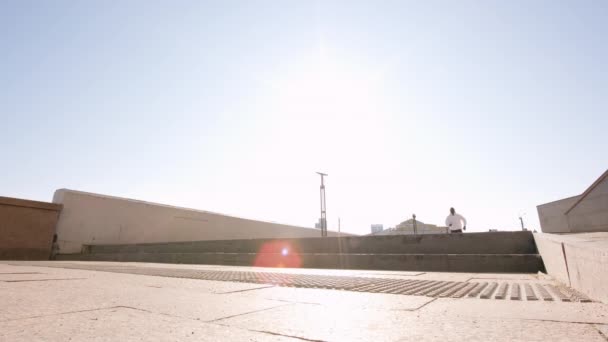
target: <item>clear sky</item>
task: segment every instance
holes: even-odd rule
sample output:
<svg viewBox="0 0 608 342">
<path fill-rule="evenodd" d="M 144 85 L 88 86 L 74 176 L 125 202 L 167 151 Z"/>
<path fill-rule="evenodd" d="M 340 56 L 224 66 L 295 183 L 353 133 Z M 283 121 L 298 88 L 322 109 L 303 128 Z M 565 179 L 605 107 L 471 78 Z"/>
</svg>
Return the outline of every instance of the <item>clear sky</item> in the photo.
<svg viewBox="0 0 608 342">
<path fill-rule="evenodd" d="M 373 222 L 392 227 L 415 213 L 422 222 L 441 224 L 452 205 L 468 219 L 470 231 L 518 228 L 520 213 L 530 228 L 539 228 L 535 205 L 582 193 L 608 166 L 608 1 L 154 1 L 0 1 L 0 195 L 50 201 L 55 190 L 64 187 L 311 227 L 319 216 L 319 170 L 327 173 L 328 228 L 335 229 L 340 216 L 344 232 L 368 233 Z"/>
</svg>

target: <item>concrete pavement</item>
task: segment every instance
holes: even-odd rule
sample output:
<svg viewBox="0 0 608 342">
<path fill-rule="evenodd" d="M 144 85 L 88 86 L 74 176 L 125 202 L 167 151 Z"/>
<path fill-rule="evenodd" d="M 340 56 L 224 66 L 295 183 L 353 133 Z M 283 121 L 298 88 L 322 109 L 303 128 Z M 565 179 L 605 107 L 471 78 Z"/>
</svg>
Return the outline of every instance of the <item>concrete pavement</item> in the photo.
<svg viewBox="0 0 608 342">
<path fill-rule="evenodd" d="M 550 301 L 526 299 L 525 284 L 548 286 L 558 284 L 547 278 L 528 274 L 489 274 L 285 269 L 189 265 L 83 262 L 16 262 L 0 261 L 0 341 L 306 341 L 490 341 L 608 341 L 608 305 L 596 302 L 564 302 L 555 298 Z M 415 295 L 380 293 L 388 285 L 368 286 L 378 292 L 363 292 L 315 288 L 301 288 L 273 285 L 271 281 L 259 283 L 195 279 L 196 275 L 220 274 L 237 275 L 271 272 L 314 279 L 337 279 L 376 278 L 394 282 L 398 279 L 421 288 L 429 284 L 442 288 L 441 282 L 462 283 L 487 282 L 518 284 L 522 295 L 518 300 L 510 300 L 514 287 L 510 287 L 505 300 L 465 296 L 461 298 L 430 296 L 432 291 L 422 291 L 427 295 Z"/>
</svg>

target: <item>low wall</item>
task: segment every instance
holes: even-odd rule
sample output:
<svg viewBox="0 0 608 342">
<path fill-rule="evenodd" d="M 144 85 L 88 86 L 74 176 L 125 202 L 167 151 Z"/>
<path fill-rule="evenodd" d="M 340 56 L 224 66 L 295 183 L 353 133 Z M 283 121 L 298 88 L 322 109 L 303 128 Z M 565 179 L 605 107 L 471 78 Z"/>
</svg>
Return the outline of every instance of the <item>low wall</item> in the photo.
<svg viewBox="0 0 608 342">
<path fill-rule="evenodd" d="M 4 197 L 0 197 L 0 259 L 19 260 L 48 260 L 50 255 L 53 237 L 61 206 L 56 204 L 11 198 Z"/>
<path fill-rule="evenodd" d="M 320 236 L 320 230 L 240 218 L 214 213 L 159 204 L 64 189 L 55 191 L 53 202 L 62 204 L 63 208 L 57 226 L 57 230 L 60 253 L 80 253 L 83 245 L 98 244 L 124 244 L 187 241 L 267 238 L 295 238 Z M 338 236 L 337 232 L 328 232 L 328 236 Z"/>
<path fill-rule="evenodd" d="M 560 281 L 584 293 L 593 299 L 608 303 L 608 255 L 608 233 L 585 233 L 564 235 L 550 234 L 534 234 L 535 241 L 542 257 L 548 274 Z"/>
<path fill-rule="evenodd" d="M 526 231 L 518 232 L 492 232 L 457 234 L 453 234 L 382 236 L 355 236 L 316 238 L 282 239 L 263 239 L 199 241 L 148 244 L 98 245 L 90 245 L 87 252 L 94 253 L 242 253 L 280 253 L 285 249 L 290 253 L 371 254 L 538 254 L 532 232 Z"/>
</svg>

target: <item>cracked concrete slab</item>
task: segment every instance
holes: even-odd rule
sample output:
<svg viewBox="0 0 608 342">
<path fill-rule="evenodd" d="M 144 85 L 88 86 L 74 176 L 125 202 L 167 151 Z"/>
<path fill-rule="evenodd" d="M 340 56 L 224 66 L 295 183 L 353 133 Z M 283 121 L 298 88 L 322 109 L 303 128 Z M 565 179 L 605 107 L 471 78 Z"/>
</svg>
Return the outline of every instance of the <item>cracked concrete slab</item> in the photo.
<svg viewBox="0 0 608 342">
<path fill-rule="evenodd" d="M 49 284 L 20 283 L 21 288 L 4 291 L 0 296 L 3 307 L 0 311 L 0 321 L 16 317 L 27 317 L 37 315 L 41 313 L 53 313 L 88 309 L 98 307 L 121 306 L 132 306 L 155 312 L 169 314 L 207 321 L 238 314 L 283 305 L 277 302 L 260 298 L 247 301 L 241 301 L 236 297 L 176 288 L 153 288 L 133 284 L 129 286 L 123 282 L 109 280 L 105 282 L 99 280 L 88 280 L 77 282 L 63 282 L 60 289 L 49 288 Z M 36 297 L 30 294 L 37 293 Z"/>
<path fill-rule="evenodd" d="M 243 302 L 236 297 L 216 294 L 215 292 L 226 292 L 236 289 L 251 288 L 251 286 L 243 286 L 235 287 L 227 283 L 207 282 L 203 281 L 152 277 L 134 275 L 87 271 L 90 275 L 85 279 L 77 282 L 73 281 L 52 285 L 48 282 L 11 283 L 0 294 L 0 321 L 15 318 L 70 311 L 85 310 L 98 307 L 130 306 L 161 313 L 172 314 L 207 321 L 246 312 L 283 305 L 284 303 L 259 298 Z M 55 272 L 74 276 L 86 271 L 79 271 L 55 269 Z M 156 285 L 161 287 L 152 287 L 148 285 Z"/>
<path fill-rule="evenodd" d="M 15 280 L 34 280 L 38 279 L 49 278 L 49 275 L 44 273 L 38 272 L 14 272 L 10 273 L 0 273 L 0 281 Z"/>
<path fill-rule="evenodd" d="M 608 324 L 608 306 L 600 303 L 573 304 L 561 305 L 555 302 L 546 302 L 538 301 L 532 302 L 502 301 L 484 301 L 469 299 L 463 301 L 449 298 L 440 298 L 431 305 L 425 308 L 420 314 L 426 317 L 436 317 L 446 312 L 452 312 L 451 316 L 457 319 L 509 319 L 532 320 L 543 320 L 552 321 L 595 324 L 599 323 L 604 324 Z"/>
<path fill-rule="evenodd" d="M 53 315 L 5 322 L 0 322 L 0 341 L 24 342 L 37 341 L 180 341 L 216 341 L 225 340 L 229 336 L 232 341 L 294 341 L 294 339 L 274 334 L 256 332 L 219 325 L 211 324 L 138 310 L 133 308 L 115 307 L 88 311 Z"/>
<path fill-rule="evenodd" d="M 596 327 L 597 328 L 599 333 L 608 341 L 608 325 L 601 325 L 597 324 Z"/>
<path fill-rule="evenodd" d="M 41 279 L 24 279 L 8 280 L 4 280 L 1 282 L 10 283 L 31 282 L 37 282 L 56 281 L 60 281 L 79 280 L 83 280 L 87 278 L 43 278 Z"/>
<path fill-rule="evenodd" d="M 46 263 L 56 267 L 26 266 L 8 266 L 0 262 L 0 272 L 40 272 L 52 277 L 85 277 L 80 281 L 0 283 L 0 341 L 93 341 L 143 341 L 162 340 L 187 341 L 211 340 L 252 341 L 397 341 L 564 341 L 577 340 L 605 342 L 608 305 L 600 303 L 557 302 L 488 300 L 468 298 L 433 298 L 417 296 L 269 286 L 254 284 L 188 279 L 58 268 L 62 263 Z M 444 281 L 461 281 L 462 277 L 483 277 L 488 275 L 426 273 L 415 276 L 404 274 L 402 278 L 439 277 Z M 516 280 L 524 284 L 536 278 L 523 275 L 491 275 L 499 279 L 480 279 L 475 282 L 496 282 Z M 234 270 L 234 268 L 176 265 L 177 269 L 208 270 Z M 149 264 L 102 263 L 110 267 L 151 268 Z M 306 274 L 309 270 L 284 270 L 291 273 Z M 323 270 L 331 274 L 346 273 Z M 163 264 L 164 269 L 175 265 Z M 247 271 L 251 268 L 238 268 Z"/>
<path fill-rule="evenodd" d="M 226 324 L 246 329 L 270 331 L 287 335 L 325 341 L 485 341 L 569 341 L 578 340 L 603 342 L 602 338 L 591 324 L 575 324 L 556 322 L 530 321 L 515 319 L 495 319 L 489 318 L 473 319 L 453 318 L 448 312 L 432 317 L 424 316 L 419 312 L 402 312 L 364 309 L 360 310 L 350 310 L 346 308 L 309 305 L 296 305 L 277 308 L 263 312 L 234 318 L 222 321 Z M 433 303 L 426 307 L 433 307 Z"/>
<path fill-rule="evenodd" d="M 201 282 L 196 280 L 183 278 L 177 278 L 169 279 L 164 277 L 152 276 L 143 276 L 124 274 L 127 276 L 122 278 L 124 282 L 139 284 L 144 280 L 148 286 L 159 288 L 172 288 L 191 289 L 202 292 L 211 293 L 220 293 L 265 287 L 264 285 L 243 283 L 233 283 Z M 23 263 L 25 266 L 18 266 L 8 265 L 0 263 L 0 272 L 15 271 L 15 267 L 18 267 L 49 276 L 62 276 L 69 275 L 72 277 L 98 279 L 98 278 L 107 279 L 107 272 L 99 272 L 91 270 L 69 269 L 59 268 L 64 262 L 36 262 L 36 264 L 42 264 L 54 267 L 32 266 L 26 266 L 30 263 Z M 133 263 L 128 263 L 131 265 L 123 265 L 119 263 L 111 263 L 113 267 L 121 268 L 134 267 Z M 134 266 L 150 268 L 151 266 L 147 264 L 143 264 L 140 266 Z M 168 266 L 165 264 L 153 264 L 160 266 Z M 93 264 L 110 264 L 108 263 L 98 263 Z M 85 264 L 82 262 L 76 262 L 80 264 Z M 175 265 L 183 267 L 185 265 Z"/>
</svg>

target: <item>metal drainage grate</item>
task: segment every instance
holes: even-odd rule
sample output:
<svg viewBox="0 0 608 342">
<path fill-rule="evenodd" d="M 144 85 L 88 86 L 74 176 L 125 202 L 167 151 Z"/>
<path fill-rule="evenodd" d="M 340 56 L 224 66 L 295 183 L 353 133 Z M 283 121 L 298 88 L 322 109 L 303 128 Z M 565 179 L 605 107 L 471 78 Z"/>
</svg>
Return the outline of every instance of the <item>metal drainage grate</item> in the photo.
<svg viewBox="0 0 608 342">
<path fill-rule="evenodd" d="M 399 279 L 346 276 L 336 276 L 312 274 L 296 274 L 273 272 L 229 271 L 157 268 L 126 266 L 67 264 L 30 263 L 26 265 L 87 270 L 131 274 L 218 281 L 266 284 L 288 287 L 329 289 L 371 293 L 378 293 L 423 296 L 438 298 L 470 298 L 525 301 L 592 302 L 586 296 L 570 288 L 556 286 L 551 284 L 535 283 L 521 283 L 508 281 L 498 282 L 469 282 Z"/>
</svg>

